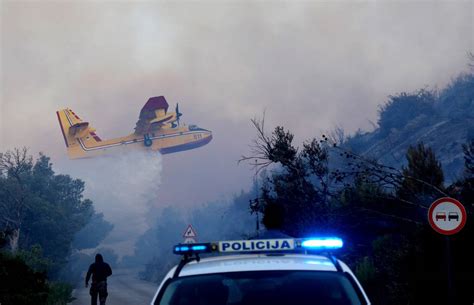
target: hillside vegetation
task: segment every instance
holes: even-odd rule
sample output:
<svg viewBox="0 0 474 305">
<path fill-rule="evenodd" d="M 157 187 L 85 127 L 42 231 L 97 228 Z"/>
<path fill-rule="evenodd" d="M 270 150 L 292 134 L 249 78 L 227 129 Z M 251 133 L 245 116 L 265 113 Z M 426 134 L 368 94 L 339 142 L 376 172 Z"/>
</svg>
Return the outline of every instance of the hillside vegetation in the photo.
<svg viewBox="0 0 474 305">
<path fill-rule="evenodd" d="M 452 182 L 461 176 L 464 163 L 462 145 L 474 137 L 474 73 L 459 75 L 450 85 L 439 91 L 432 91 L 424 89 L 411 93 L 404 92 L 389 97 L 389 101 L 379 108 L 378 128 L 371 132 L 358 132 L 346 140 L 345 146 L 354 152 L 376 159 L 385 164 L 399 168 L 406 163 L 405 155 L 409 146 L 421 142 L 432 148 L 442 165 L 446 180 Z"/>
<path fill-rule="evenodd" d="M 471 245 L 474 235 L 474 226 L 471 220 L 474 213 L 474 104 L 474 78 L 471 73 L 456 78 L 451 85 L 439 92 L 420 90 L 414 93 L 401 93 L 390 97 L 387 103 L 380 108 L 379 126 L 373 133 L 359 133 L 342 142 L 338 135 L 308 138 L 300 148 L 293 144 L 294 135 L 282 126 L 278 126 L 270 133 L 264 131 L 264 120 L 253 120 L 257 135 L 252 145 L 250 154 L 241 158 L 263 172 L 258 211 L 263 215 L 262 221 L 267 229 L 279 230 L 291 236 L 302 237 L 324 234 L 341 236 L 346 242 L 344 252 L 339 256 L 356 271 L 374 304 L 396 305 L 401 304 L 468 304 L 474 303 L 474 295 L 468 287 L 473 287 L 474 264 L 471 259 L 474 254 Z M 446 238 L 431 228 L 427 217 L 428 209 L 432 202 L 442 197 L 452 197 L 462 201 L 467 211 L 468 218 L 465 228 L 451 238 L 450 264 L 444 254 Z M 452 289 L 448 290 L 447 273 L 452 273 Z M 440 291 L 435 296 L 431 291 Z"/>
</svg>

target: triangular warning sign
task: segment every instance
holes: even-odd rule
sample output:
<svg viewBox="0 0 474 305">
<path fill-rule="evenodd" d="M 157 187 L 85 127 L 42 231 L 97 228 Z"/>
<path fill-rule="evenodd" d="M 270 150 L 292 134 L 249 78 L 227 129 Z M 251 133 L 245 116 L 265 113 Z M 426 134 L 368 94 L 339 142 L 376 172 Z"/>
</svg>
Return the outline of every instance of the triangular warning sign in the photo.
<svg viewBox="0 0 474 305">
<path fill-rule="evenodd" d="M 188 226 L 183 235 L 184 238 L 193 238 L 197 237 L 197 235 L 195 231 L 192 226 L 193 225 L 188 225 Z"/>
<path fill-rule="evenodd" d="M 196 243 L 196 240 L 193 238 L 186 238 L 183 243 L 185 244 L 189 244 Z"/>
</svg>

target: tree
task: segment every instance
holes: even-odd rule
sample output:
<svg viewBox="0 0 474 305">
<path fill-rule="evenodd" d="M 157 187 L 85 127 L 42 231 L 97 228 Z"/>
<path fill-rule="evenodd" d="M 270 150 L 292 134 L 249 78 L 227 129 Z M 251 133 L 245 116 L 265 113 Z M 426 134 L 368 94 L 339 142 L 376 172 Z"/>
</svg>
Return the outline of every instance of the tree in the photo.
<svg viewBox="0 0 474 305">
<path fill-rule="evenodd" d="M 448 189 L 452 196 L 457 198 L 463 202 L 468 212 L 474 212 L 473 207 L 474 209 L 474 140 L 471 140 L 463 145 L 464 157 L 464 173 L 463 177 L 449 187 Z"/>
<path fill-rule="evenodd" d="M 306 233 L 316 226 L 322 229 L 327 227 L 328 217 L 323 217 L 330 207 L 330 202 L 337 190 L 335 186 L 337 177 L 331 171 L 329 165 L 330 156 L 328 143 L 329 139 L 324 135 L 321 140 L 314 138 L 304 143 L 301 151 L 293 145 L 294 135 L 282 126 L 277 126 L 270 135 L 266 134 L 264 128 L 264 117 L 261 121 L 253 118 L 252 122 L 257 131 L 257 137 L 253 142 L 251 155 L 241 157 L 240 161 L 247 161 L 257 169 L 257 173 L 273 164 L 277 167 L 266 176 L 261 191 L 261 198 L 263 202 L 261 209 L 264 215 L 264 220 L 272 226 L 275 217 L 272 213 L 277 210 L 283 210 L 283 220 L 282 229 L 285 233 L 296 236 Z M 252 164 L 253 159 L 258 161 Z"/>
<path fill-rule="evenodd" d="M 408 162 L 407 167 L 403 167 L 402 171 L 403 175 L 403 179 L 397 191 L 399 195 L 402 199 L 417 200 L 429 204 L 439 195 L 434 189 L 444 190 L 444 177 L 441 164 L 437 159 L 433 151 L 430 147 L 427 147 L 421 142 L 415 146 L 409 146 L 406 156 Z"/>
<path fill-rule="evenodd" d="M 33 195 L 33 199 L 29 209 L 25 212 L 25 228 L 23 236 L 20 240 L 20 245 L 26 249 L 35 244 L 41 245 L 45 255 L 50 258 L 59 265 L 63 264 L 63 260 L 68 256 L 74 236 L 88 223 L 94 214 L 94 210 L 91 201 L 83 198 L 84 182 L 78 179 L 74 179 L 67 175 L 56 175 L 53 170 L 49 158 L 41 154 L 36 161 L 31 173 L 32 178 L 29 188 Z"/>
<path fill-rule="evenodd" d="M 398 129 L 404 126 L 409 121 L 422 114 L 428 114 L 434 112 L 434 103 L 436 96 L 434 92 L 422 89 L 414 93 L 405 93 L 405 92 L 395 95 L 389 97 L 389 101 L 384 105 L 379 108 L 379 115 L 378 126 L 379 124 L 381 134 L 386 134 L 390 133 L 392 129 Z"/>
<path fill-rule="evenodd" d="M 64 263 L 71 250 L 71 244 L 75 235 L 88 223 L 94 214 L 94 210 L 91 201 L 83 198 L 84 182 L 78 179 L 74 179 L 67 175 L 55 174 L 49 158 L 41 154 L 33 162 L 33 157 L 29 155 L 27 149 L 23 148 L 5 152 L 0 154 L 0 230 L 12 232 L 8 238 L 10 250 L 14 253 L 20 249 L 29 250 L 35 245 L 39 245 L 45 257 L 52 261 L 50 272 L 57 271 Z"/>
<path fill-rule="evenodd" d="M 113 229 L 114 225 L 105 220 L 103 213 L 94 213 L 91 217 L 90 221 L 76 234 L 74 240 L 72 244 L 73 248 L 77 249 L 77 250 L 94 248 L 98 246 L 103 239 L 107 236 L 112 229 Z"/>
<path fill-rule="evenodd" d="M 0 303 L 7 305 L 29 305 L 31 304 L 46 305 L 49 289 L 46 276 L 44 272 L 38 272 L 29 267 L 20 257 L 0 251 Z"/>
<path fill-rule="evenodd" d="M 27 148 L 20 149 L 16 148 L 12 151 L 8 151 L 5 153 L 0 153 L 0 207 L 1 215 L 0 221 L 1 227 L 11 231 L 9 238 L 9 243 L 10 247 L 13 252 L 17 251 L 22 226 L 26 211 L 30 208 L 31 198 L 30 192 L 28 188 L 28 182 L 33 165 L 32 157 L 27 154 Z"/>
</svg>

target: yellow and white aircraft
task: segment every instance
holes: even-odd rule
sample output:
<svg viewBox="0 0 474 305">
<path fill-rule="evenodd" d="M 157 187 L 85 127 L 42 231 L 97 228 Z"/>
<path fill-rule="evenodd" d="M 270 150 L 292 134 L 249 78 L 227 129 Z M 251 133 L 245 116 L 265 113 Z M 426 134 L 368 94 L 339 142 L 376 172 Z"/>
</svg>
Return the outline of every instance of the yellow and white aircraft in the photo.
<svg viewBox="0 0 474 305">
<path fill-rule="evenodd" d="M 150 149 L 154 151 L 158 151 L 163 154 L 172 153 L 196 148 L 204 145 L 210 142 L 212 138 L 212 132 L 194 125 L 184 126 L 180 126 L 180 118 L 183 114 L 179 112 L 178 103 L 176 106 L 176 111 L 170 113 L 167 111 L 169 106 L 166 100 L 163 96 L 159 96 L 150 98 L 141 110 L 137 124 L 136 122 L 135 132 L 127 136 L 117 138 L 108 140 L 103 140 L 95 133 L 95 129 L 87 122 L 82 121 L 71 109 L 64 109 L 57 111 L 57 115 L 66 146 L 69 158 L 74 159 L 98 156 L 111 151 L 119 147 L 129 147 L 132 149 Z"/>
</svg>

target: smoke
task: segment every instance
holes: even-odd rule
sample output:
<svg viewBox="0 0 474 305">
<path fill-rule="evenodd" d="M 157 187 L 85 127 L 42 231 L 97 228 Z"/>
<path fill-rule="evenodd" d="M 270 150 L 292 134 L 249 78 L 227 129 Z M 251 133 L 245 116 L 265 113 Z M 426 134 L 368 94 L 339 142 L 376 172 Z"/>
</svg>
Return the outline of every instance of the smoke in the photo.
<svg viewBox="0 0 474 305">
<path fill-rule="evenodd" d="M 104 213 L 106 220 L 114 224 L 114 228 L 107 238 L 102 242 L 101 246 L 113 248 L 121 256 L 132 253 L 135 240 L 148 229 L 147 214 L 150 208 L 159 197 L 162 168 L 162 159 L 159 153 L 147 151 L 133 151 L 125 150 L 118 151 L 114 154 L 90 159 L 75 160 L 59 166 L 61 171 L 69 173 L 73 177 L 82 179 L 86 184 L 84 196 L 92 200 L 97 211 Z"/>
<path fill-rule="evenodd" d="M 197 236 L 194 238 L 199 242 L 206 242 L 222 240 L 240 239 L 255 235 L 255 215 L 251 215 L 248 208 L 249 200 L 254 197 L 254 193 L 242 192 L 229 200 L 221 200 L 197 205 L 183 212 L 182 206 L 172 205 L 152 210 L 155 216 L 149 230 L 137 240 L 134 256 L 125 257 L 122 262 L 127 267 L 146 267 L 141 274 L 144 279 L 152 281 L 160 281 L 164 275 L 178 260 L 171 250 L 173 246 L 184 241 L 183 234 L 188 225 L 192 225 Z"/>
<path fill-rule="evenodd" d="M 255 133 L 248 120 L 267 108 L 267 127 L 283 125 L 296 134 L 296 140 L 310 138 L 337 124 L 349 132 L 368 126 L 367 119 L 376 120 L 378 104 L 383 103 L 387 95 L 429 86 L 444 86 L 455 75 L 466 68 L 466 51 L 474 49 L 473 22 L 474 2 L 470 1 L 291 1 L 174 1 L 170 2 L 140 1 L 1 1 L 1 72 L 0 145 L 2 149 L 27 145 L 34 151 L 42 151 L 58 164 L 66 153 L 54 111 L 68 106 L 95 127 L 102 138 L 120 136 L 132 130 L 140 108 L 150 96 L 165 95 L 171 106 L 179 102 L 184 113 L 183 122 L 192 123 L 213 131 L 214 140 L 201 149 L 165 156 L 162 189 L 157 193 L 159 177 L 153 168 L 158 156 L 133 157 L 128 155 L 63 163 L 66 173 L 87 180 L 87 195 L 96 201 L 97 209 L 115 224 L 115 230 L 106 242 L 116 242 L 124 236 L 145 229 L 144 216 L 147 204 L 189 206 L 211 201 L 249 186 L 252 174 L 245 165 L 238 167 L 236 160 L 248 151 L 248 145 Z"/>
</svg>

